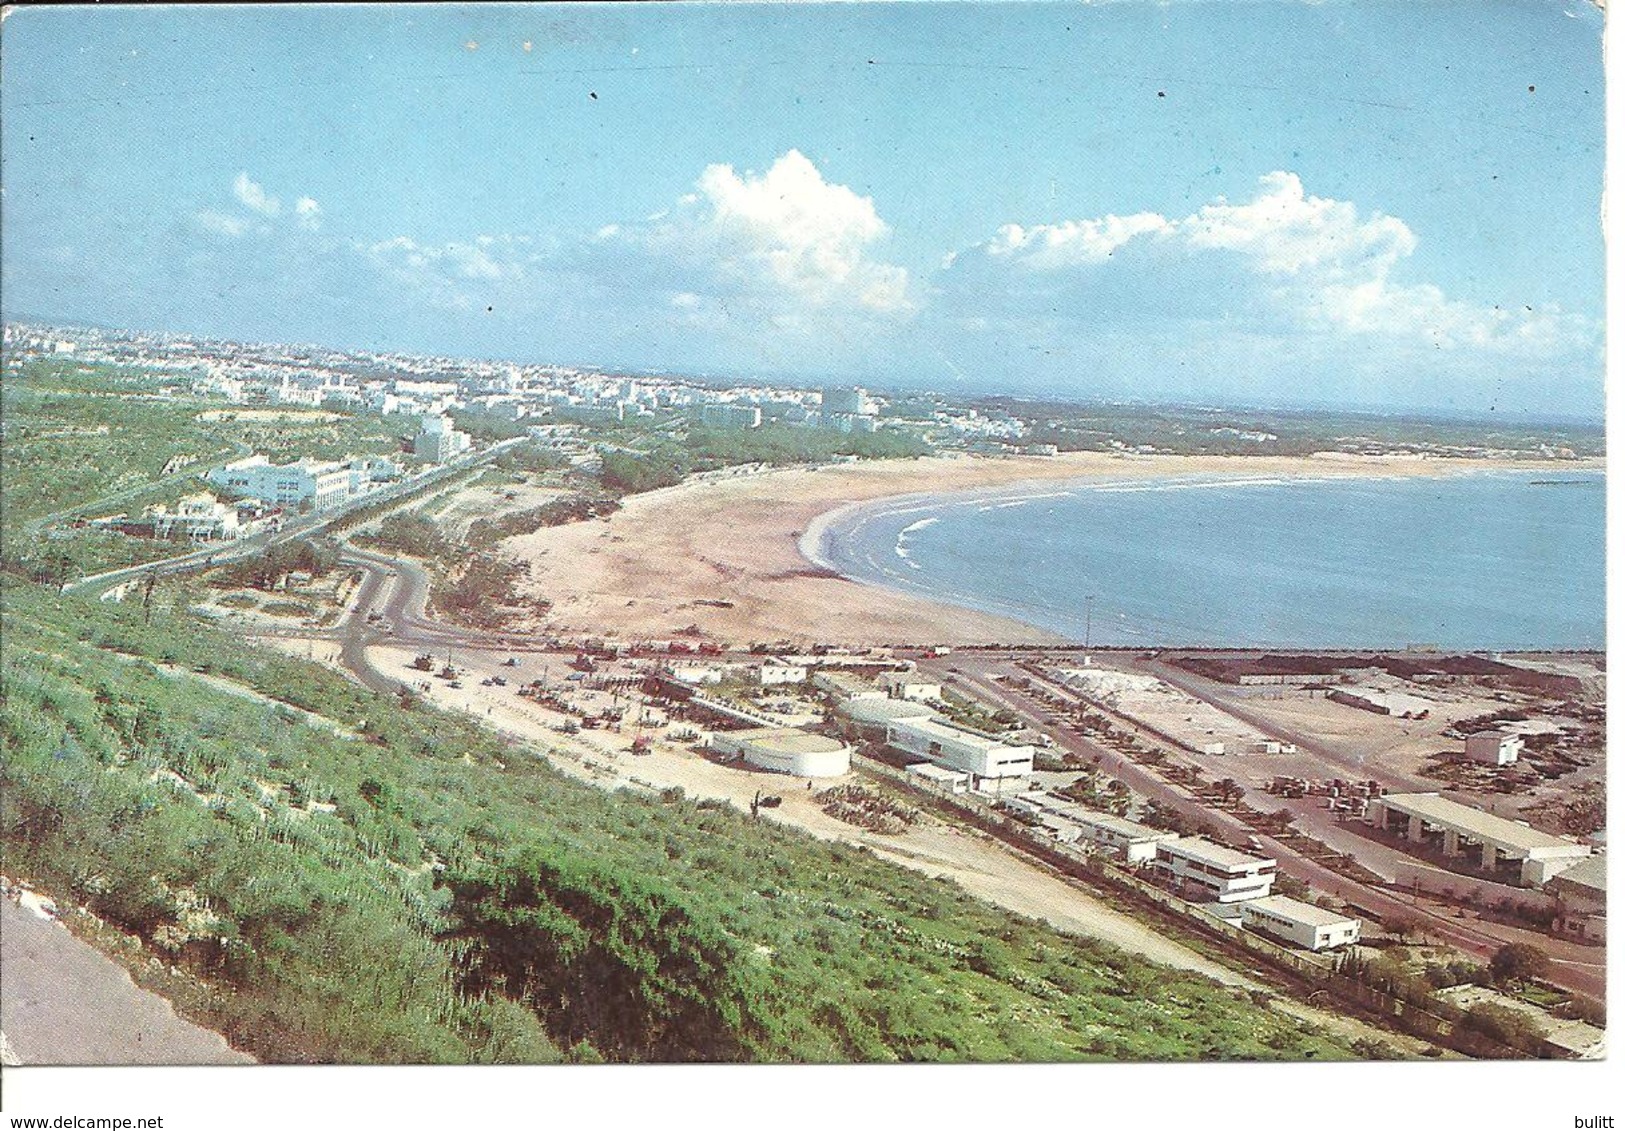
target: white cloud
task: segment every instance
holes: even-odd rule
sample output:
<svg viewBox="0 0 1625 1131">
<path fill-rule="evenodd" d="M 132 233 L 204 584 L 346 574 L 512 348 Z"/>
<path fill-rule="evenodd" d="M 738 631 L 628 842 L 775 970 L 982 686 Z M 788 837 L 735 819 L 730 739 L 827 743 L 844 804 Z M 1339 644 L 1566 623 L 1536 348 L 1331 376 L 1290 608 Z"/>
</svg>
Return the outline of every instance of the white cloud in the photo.
<svg viewBox="0 0 1625 1131">
<path fill-rule="evenodd" d="M 211 210 L 204 210 L 197 213 L 194 218 L 196 224 L 202 231 L 233 238 L 240 236 L 247 230 L 247 222 L 242 219 Z"/>
<path fill-rule="evenodd" d="M 307 230 L 319 230 L 321 223 L 321 209 L 317 201 L 310 197 L 304 195 L 296 201 L 294 209 L 298 224 Z"/>
<path fill-rule="evenodd" d="M 276 198 L 268 196 L 261 185 L 249 178 L 245 170 L 239 173 L 233 183 L 233 194 L 243 206 L 262 215 L 273 218 L 279 215 L 281 208 L 280 203 Z"/>
<path fill-rule="evenodd" d="M 1402 220 L 1377 212 L 1362 215 L 1354 203 L 1309 195 L 1297 175 L 1279 170 L 1261 177 L 1254 198 L 1238 204 L 1219 198 L 1181 219 L 1148 212 L 1032 226 L 1007 225 L 982 244 L 949 257 L 939 278 L 946 305 L 965 322 L 992 313 L 1008 317 L 1040 315 L 1073 323 L 1126 326 L 1150 320 L 1245 327 L 1248 332 L 1390 340 L 1395 346 L 1477 350 L 1530 358 L 1594 350 L 1601 330 L 1593 321 L 1550 307 L 1508 309 L 1448 297 L 1433 283 L 1402 283 L 1393 277 L 1418 246 L 1417 237 Z"/>
<path fill-rule="evenodd" d="M 837 317 L 846 312 L 884 318 L 907 314 L 914 308 L 906 269 L 874 258 L 874 248 L 891 234 L 871 199 L 826 179 L 809 159 L 793 148 L 778 158 L 765 173 L 738 172 L 729 164 L 712 164 L 698 177 L 694 192 L 681 197 L 672 208 L 638 224 L 608 224 L 596 233 L 594 244 L 619 269 L 629 269 L 653 282 L 664 279 L 667 292 L 727 298 L 742 317 L 748 312 L 782 328 L 805 325 L 807 316 Z"/>
</svg>

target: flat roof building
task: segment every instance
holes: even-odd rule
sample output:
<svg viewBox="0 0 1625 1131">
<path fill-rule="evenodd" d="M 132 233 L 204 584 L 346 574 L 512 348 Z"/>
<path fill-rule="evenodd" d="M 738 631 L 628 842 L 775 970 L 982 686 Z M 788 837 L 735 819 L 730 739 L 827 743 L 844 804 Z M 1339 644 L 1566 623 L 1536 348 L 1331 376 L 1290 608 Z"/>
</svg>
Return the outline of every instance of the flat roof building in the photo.
<svg viewBox="0 0 1625 1131">
<path fill-rule="evenodd" d="M 946 769 L 929 762 L 921 762 L 906 766 L 906 772 L 954 793 L 966 793 L 970 783 L 970 775 L 964 772 Z"/>
<path fill-rule="evenodd" d="M 1554 928 L 1564 936 L 1602 944 L 1606 938 L 1606 856 L 1594 855 L 1584 861 L 1562 872 L 1548 882 L 1544 889 L 1557 899 L 1557 912 Z"/>
<path fill-rule="evenodd" d="M 1570 839 L 1538 831 L 1521 822 L 1506 819 L 1432 793 L 1390 794 L 1369 800 L 1365 818 L 1371 825 L 1417 845 L 1419 849 L 1434 849 L 1448 858 L 1467 856 L 1477 847 L 1479 869 L 1492 874 L 1516 870 L 1518 882 L 1536 888 L 1592 853 L 1589 847 Z"/>
<path fill-rule="evenodd" d="M 1281 895 L 1268 895 L 1245 902 L 1240 906 L 1243 925 L 1286 940 L 1313 952 L 1352 944 L 1358 941 L 1361 925 L 1359 919 Z"/>
<path fill-rule="evenodd" d="M 1105 848 L 1132 864 L 1150 863 L 1155 859 L 1158 845 L 1178 839 L 1178 834 L 1168 831 L 1158 830 L 1123 817 L 1090 809 L 1043 791 L 1031 791 L 1008 799 L 1006 803 L 1013 807 L 1041 817 L 1051 815 L 1071 823 L 1078 831 L 1077 838 Z"/>
<path fill-rule="evenodd" d="M 848 673 L 837 671 L 821 671 L 813 676 L 814 686 L 829 693 L 839 699 L 886 699 L 887 695 L 884 689 Z"/>
<path fill-rule="evenodd" d="M 990 738 L 964 731 L 933 719 L 891 721 L 886 728 L 886 742 L 898 751 L 922 757 L 940 766 L 969 773 L 978 779 L 1003 779 L 1029 776 L 1033 772 L 1033 746 L 1010 746 Z"/>
<path fill-rule="evenodd" d="M 1269 858 L 1254 857 L 1199 837 L 1181 837 L 1157 844 L 1154 868 L 1169 877 L 1179 889 L 1201 895 L 1212 902 L 1229 903 L 1258 898 L 1269 894 L 1276 874 L 1277 861 Z"/>
<path fill-rule="evenodd" d="M 741 755 L 746 762 L 759 768 L 806 778 L 835 777 L 849 772 L 851 748 L 838 740 L 823 735 L 791 728 L 762 727 L 757 729 L 713 733 L 710 742 L 711 748 L 719 753 Z"/>
<path fill-rule="evenodd" d="M 885 672 L 880 677 L 880 682 L 893 698 L 918 701 L 943 699 L 943 691 L 941 682 L 923 680 L 912 672 Z"/>
<path fill-rule="evenodd" d="M 1471 761 L 1497 766 L 1509 765 L 1517 762 L 1524 746 L 1522 735 L 1492 730 L 1486 730 L 1470 734 L 1465 740 L 1465 755 Z"/>
</svg>

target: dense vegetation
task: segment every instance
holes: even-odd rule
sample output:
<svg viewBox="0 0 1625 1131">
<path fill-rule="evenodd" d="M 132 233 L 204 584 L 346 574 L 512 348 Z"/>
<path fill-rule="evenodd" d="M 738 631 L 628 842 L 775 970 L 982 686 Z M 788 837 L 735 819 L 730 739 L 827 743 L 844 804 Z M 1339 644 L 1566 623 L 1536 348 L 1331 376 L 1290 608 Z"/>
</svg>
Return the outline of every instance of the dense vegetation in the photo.
<svg viewBox="0 0 1625 1131">
<path fill-rule="evenodd" d="M 944 881 L 932 881 L 847 847 L 823 843 L 710 803 L 598 790 L 576 782 L 461 716 L 398 706 L 312 664 L 243 646 L 182 613 L 160 608 L 146 627 L 139 608 L 59 597 L 35 585 L 7 582 L 0 820 L 8 868 L 142 936 L 154 950 L 219 987 L 209 1008 L 233 1041 L 266 1059 L 301 1061 L 439 1061 L 581 1059 L 946 1060 L 1341 1056 L 1349 1049 L 1230 990 L 994 910 Z M 241 693 L 192 673 L 228 678 Z"/>
<path fill-rule="evenodd" d="M 892 430 L 873 433 L 852 433 L 769 424 L 755 429 L 723 430 L 694 426 L 679 440 L 664 440 L 644 450 L 605 450 L 600 478 L 605 489 L 616 495 L 634 494 L 676 484 L 689 474 L 743 464 L 787 465 L 824 462 L 841 455 L 863 458 L 909 458 L 929 454 L 930 446 L 912 432 Z"/>
<path fill-rule="evenodd" d="M 277 461 L 306 456 L 326 458 L 393 451 L 400 445 L 392 424 L 373 414 L 295 413 L 264 419 L 189 395 L 190 377 L 57 360 L 8 361 L 0 378 L 0 416 L 5 422 L 4 444 L 0 446 L 0 507 L 6 516 L 0 558 L 7 571 L 51 581 L 174 555 L 175 548 L 164 543 L 86 530 L 59 530 L 49 540 L 41 537 L 46 520 L 66 513 L 95 516 L 119 512 L 130 513 L 204 489 L 198 475 L 221 462 L 259 450 Z"/>
</svg>

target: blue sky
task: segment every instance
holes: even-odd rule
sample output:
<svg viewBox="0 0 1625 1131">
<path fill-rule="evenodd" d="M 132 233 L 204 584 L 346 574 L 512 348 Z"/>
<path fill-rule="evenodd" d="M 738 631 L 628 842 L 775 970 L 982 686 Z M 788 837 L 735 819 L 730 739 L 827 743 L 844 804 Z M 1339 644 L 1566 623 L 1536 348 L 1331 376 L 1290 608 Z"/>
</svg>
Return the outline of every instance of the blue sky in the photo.
<svg viewBox="0 0 1625 1131">
<path fill-rule="evenodd" d="M 1583 2 L 1191 3 L 360 8 L 21 9 L 0 32 L 5 314 L 251 338 L 551 361 L 1061 396 L 1600 415 L 1602 399 L 1602 18 Z"/>
</svg>

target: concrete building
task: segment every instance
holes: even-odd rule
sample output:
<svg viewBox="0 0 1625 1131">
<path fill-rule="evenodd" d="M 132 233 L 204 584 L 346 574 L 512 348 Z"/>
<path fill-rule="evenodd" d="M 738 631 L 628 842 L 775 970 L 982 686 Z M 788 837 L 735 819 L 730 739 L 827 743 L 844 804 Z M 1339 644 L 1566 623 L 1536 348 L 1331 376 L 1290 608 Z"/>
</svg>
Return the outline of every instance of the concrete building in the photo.
<svg viewBox="0 0 1625 1131">
<path fill-rule="evenodd" d="M 758 670 L 758 681 L 762 687 L 800 684 L 806 682 L 808 672 L 804 666 L 776 661 L 769 661 L 761 664 Z"/>
<path fill-rule="evenodd" d="M 241 530 L 238 508 L 221 502 L 211 494 L 203 493 L 178 500 L 173 510 L 160 506 L 149 507 L 145 513 L 145 519 L 153 526 L 153 537 L 163 539 L 182 537 L 197 541 L 233 540 L 240 536 Z"/>
<path fill-rule="evenodd" d="M 1553 928 L 1560 934 L 1602 944 L 1606 937 L 1606 856 L 1594 855 L 1561 872 L 1547 882 L 1543 888 L 1557 899 L 1558 914 Z"/>
<path fill-rule="evenodd" d="M 1281 895 L 1269 895 L 1241 903 L 1241 918 L 1244 926 L 1267 933 L 1313 952 L 1353 944 L 1359 940 L 1361 924 L 1358 919 Z"/>
<path fill-rule="evenodd" d="M 927 720 L 935 717 L 935 712 L 929 707 L 913 701 L 888 699 L 883 697 L 848 698 L 837 705 L 836 711 L 838 715 L 862 726 L 871 726 L 883 729 L 888 723 Z"/>
<path fill-rule="evenodd" d="M 882 699 L 887 698 L 885 690 L 865 680 L 844 672 L 834 671 L 822 671 L 813 676 L 814 686 L 841 700 Z"/>
<path fill-rule="evenodd" d="M 724 430 L 748 430 L 760 427 L 762 422 L 761 410 L 758 406 L 732 403 L 709 403 L 701 406 L 699 414 L 699 421 L 703 426 Z"/>
<path fill-rule="evenodd" d="M 859 415 L 869 410 L 870 404 L 864 389 L 860 387 L 847 387 L 827 386 L 822 391 L 822 413 L 827 414 L 844 414 Z"/>
<path fill-rule="evenodd" d="M 922 680 L 912 672 L 885 672 L 880 677 L 880 682 L 892 698 L 917 701 L 941 700 L 943 696 L 941 683 Z"/>
<path fill-rule="evenodd" d="M 212 470 L 204 477 L 211 485 L 234 494 L 277 506 L 287 507 L 308 504 L 315 510 L 322 510 L 341 503 L 351 496 L 354 485 L 353 466 L 345 463 L 328 463 L 307 459 L 284 465 L 273 464 L 265 456 L 256 454 Z"/>
<path fill-rule="evenodd" d="M 1035 791 L 1007 799 L 1006 804 L 1042 818 L 1047 815 L 1069 822 L 1078 830 L 1075 838 L 1105 849 L 1131 865 L 1151 863 L 1156 857 L 1158 845 L 1179 839 L 1176 833 L 1156 829 L 1116 815 L 1092 810 L 1043 791 Z"/>
<path fill-rule="evenodd" d="M 414 437 L 412 443 L 414 454 L 435 463 L 445 464 L 471 449 L 471 439 L 468 433 L 455 430 L 450 419 L 442 414 L 426 414 L 420 418 L 420 430 Z"/>
<path fill-rule="evenodd" d="M 919 762 L 906 767 L 906 772 L 956 794 L 962 794 L 968 792 L 970 785 L 970 774 L 943 768 L 928 762 Z"/>
<path fill-rule="evenodd" d="M 1153 867 L 1171 879 L 1178 888 L 1210 901 L 1229 903 L 1258 898 L 1269 894 L 1276 874 L 1276 861 L 1268 858 L 1254 857 L 1199 837 L 1180 837 L 1157 844 Z"/>
<path fill-rule="evenodd" d="M 1499 731 L 1487 730 L 1470 734 L 1465 740 L 1465 754 L 1469 760 L 1489 765 L 1502 766 L 1517 763 L 1525 742 L 1520 735 Z"/>
<path fill-rule="evenodd" d="M 1012 746 L 956 728 L 934 719 L 893 721 L 886 726 L 886 742 L 900 752 L 922 757 L 940 766 L 969 773 L 976 779 L 1006 779 L 1028 777 L 1033 772 L 1033 746 Z"/>
<path fill-rule="evenodd" d="M 1369 800 L 1365 817 L 1372 826 L 1405 839 L 1425 851 L 1431 849 L 1449 858 L 1477 856 L 1477 867 L 1486 873 L 1535 888 L 1591 854 L 1590 848 L 1570 839 L 1540 832 L 1521 822 L 1505 819 L 1431 793 L 1389 794 Z"/>
<path fill-rule="evenodd" d="M 849 772 L 851 748 L 837 739 L 797 729 L 764 727 L 747 730 L 714 732 L 710 740 L 711 748 L 720 753 L 742 756 L 747 763 L 759 768 L 806 778 L 835 777 Z"/>
</svg>

